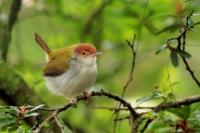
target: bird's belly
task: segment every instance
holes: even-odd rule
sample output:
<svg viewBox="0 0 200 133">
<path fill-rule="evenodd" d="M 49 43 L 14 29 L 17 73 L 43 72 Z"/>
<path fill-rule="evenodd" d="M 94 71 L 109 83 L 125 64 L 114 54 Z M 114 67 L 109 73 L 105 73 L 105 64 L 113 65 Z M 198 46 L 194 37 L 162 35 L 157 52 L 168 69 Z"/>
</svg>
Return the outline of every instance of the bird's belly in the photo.
<svg viewBox="0 0 200 133">
<path fill-rule="evenodd" d="M 81 93 L 85 90 L 90 88 L 94 83 L 96 79 L 97 71 L 97 69 L 96 64 L 95 66 L 89 67 L 84 67 L 80 70 L 82 71 L 70 70 L 58 76 L 54 77 L 45 77 L 46 84 L 48 89 L 52 92 L 59 95 L 63 95 L 69 97 L 73 97 Z"/>
</svg>

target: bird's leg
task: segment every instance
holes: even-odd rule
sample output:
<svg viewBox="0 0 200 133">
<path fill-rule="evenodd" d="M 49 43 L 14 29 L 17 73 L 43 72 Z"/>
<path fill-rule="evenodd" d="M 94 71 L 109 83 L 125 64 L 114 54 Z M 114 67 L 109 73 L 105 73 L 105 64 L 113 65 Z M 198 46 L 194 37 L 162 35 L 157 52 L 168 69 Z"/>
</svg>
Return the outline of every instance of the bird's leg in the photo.
<svg viewBox="0 0 200 133">
<path fill-rule="evenodd" d="M 86 101 L 88 102 L 91 97 L 91 92 L 85 90 L 83 93 L 83 95 Z"/>
<path fill-rule="evenodd" d="M 68 97 L 67 99 L 70 105 L 71 103 L 73 106 L 73 107 L 77 108 L 77 102 L 76 104 L 77 100 L 75 97 Z"/>
</svg>

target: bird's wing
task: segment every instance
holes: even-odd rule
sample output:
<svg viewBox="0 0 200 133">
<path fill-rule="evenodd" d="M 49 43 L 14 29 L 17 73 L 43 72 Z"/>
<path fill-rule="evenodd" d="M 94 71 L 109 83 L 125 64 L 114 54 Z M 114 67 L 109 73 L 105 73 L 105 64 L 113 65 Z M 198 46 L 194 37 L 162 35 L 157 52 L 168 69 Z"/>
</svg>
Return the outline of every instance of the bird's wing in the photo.
<svg viewBox="0 0 200 133">
<path fill-rule="evenodd" d="M 62 74 L 68 70 L 70 64 L 71 58 L 68 57 L 71 57 L 72 53 L 65 50 L 58 50 L 54 52 L 51 53 L 53 54 L 49 56 L 49 60 L 46 64 L 43 70 L 43 75 L 45 76 L 54 77 L 58 76 Z"/>
</svg>

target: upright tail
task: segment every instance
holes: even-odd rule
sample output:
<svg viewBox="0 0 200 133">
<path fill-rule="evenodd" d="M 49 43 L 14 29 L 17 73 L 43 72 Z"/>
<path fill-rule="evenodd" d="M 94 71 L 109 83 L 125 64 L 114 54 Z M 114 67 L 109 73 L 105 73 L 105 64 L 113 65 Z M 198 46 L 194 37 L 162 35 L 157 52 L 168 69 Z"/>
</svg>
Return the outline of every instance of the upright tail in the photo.
<svg viewBox="0 0 200 133">
<path fill-rule="evenodd" d="M 36 33 L 34 33 L 35 37 L 35 40 L 39 45 L 45 52 L 48 56 L 51 52 L 50 48 L 48 46 L 42 38 Z"/>
</svg>

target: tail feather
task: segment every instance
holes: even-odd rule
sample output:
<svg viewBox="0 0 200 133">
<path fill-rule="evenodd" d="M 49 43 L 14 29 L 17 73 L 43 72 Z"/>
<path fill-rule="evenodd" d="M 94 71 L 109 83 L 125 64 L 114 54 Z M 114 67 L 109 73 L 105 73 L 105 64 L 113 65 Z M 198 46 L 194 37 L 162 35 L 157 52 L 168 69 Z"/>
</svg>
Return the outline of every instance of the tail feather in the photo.
<svg viewBox="0 0 200 133">
<path fill-rule="evenodd" d="M 44 51 L 49 55 L 51 52 L 50 48 L 48 46 L 42 38 L 36 33 L 34 33 L 35 37 L 35 40 Z"/>
</svg>

